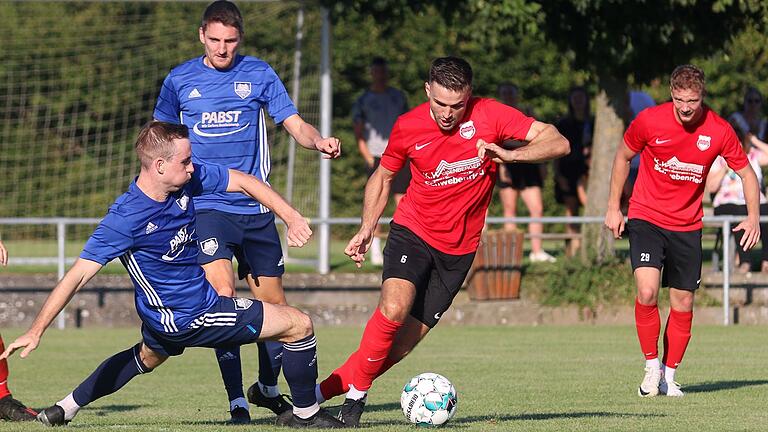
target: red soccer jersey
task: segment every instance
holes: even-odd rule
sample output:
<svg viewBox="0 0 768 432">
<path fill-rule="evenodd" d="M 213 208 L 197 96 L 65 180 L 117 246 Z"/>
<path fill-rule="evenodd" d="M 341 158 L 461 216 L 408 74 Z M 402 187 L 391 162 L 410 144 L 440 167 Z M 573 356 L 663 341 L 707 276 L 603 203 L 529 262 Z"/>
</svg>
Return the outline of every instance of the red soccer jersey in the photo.
<svg viewBox="0 0 768 432">
<path fill-rule="evenodd" d="M 508 139 L 522 140 L 526 137 L 534 120 L 515 109 L 491 99 L 471 98 L 463 119 L 455 129 L 449 133 L 443 132 L 431 116 L 428 102 L 420 105 L 400 117 L 394 125 L 387 147 L 381 159 L 381 166 L 395 172 L 402 168 L 407 158 L 411 160 L 412 179 L 405 195 L 395 211 L 394 221 L 408 228 L 434 248 L 448 254 L 458 255 L 476 252 L 497 175 L 497 164 L 487 159 L 481 160 L 477 155 L 476 142 L 481 138 L 487 142 L 499 144 Z"/>
<path fill-rule="evenodd" d="M 642 111 L 630 125 L 624 136 L 625 143 L 632 150 L 641 154 L 641 161 L 638 175 L 630 201 L 628 217 L 642 219 L 671 231 L 690 231 L 702 228 L 702 200 L 706 178 L 714 160 L 719 155 L 723 156 L 730 168 L 737 170 L 744 168 L 748 162 L 739 140 L 730 124 L 705 105 L 702 119 L 694 126 L 684 127 L 675 119 L 673 102 L 669 102 Z"/>
</svg>

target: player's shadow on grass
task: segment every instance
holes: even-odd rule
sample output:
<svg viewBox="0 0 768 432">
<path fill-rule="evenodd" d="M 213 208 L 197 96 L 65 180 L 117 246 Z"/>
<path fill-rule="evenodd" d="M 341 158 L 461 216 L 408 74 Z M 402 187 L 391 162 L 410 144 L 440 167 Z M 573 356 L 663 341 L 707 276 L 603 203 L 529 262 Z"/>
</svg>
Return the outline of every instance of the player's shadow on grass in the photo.
<svg viewBox="0 0 768 432">
<path fill-rule="evenodd" d="M 96 408 L 89 410 L 93 413 L 98 416 L 105 416 L 116 413 L 129 412 L 137 410 L 145 406 L 140 404 L 124 405 L 114 405 L 110 405 L 100 406 Z"/>
<path fill-rule="evenodd" d="M 455 418 L 450 422 L 453 424 L 465 424 L 483 422 L 518 421 L 534 421 L 564 419 L 573 419 L 597 417 L 637 418 L 648 418 L 665 417 L 665 414 L 647 413 L 630 413 L 608 412 L 552 412 L 550 413 L 535 413 L 517 414 L 495 415 L 477 416 L 461 417 Z"/>
<path fill-rule="evenodd" d="M 706 382 L 693 385 L 687 385 L 683 386 L 683 391 L 687 393 L 704 393 L 735 389 L 746 387 L 764 385 L 768 384 L 768 380 L 732 380 L 728 381 L 722 381 Z"/>
</svg>

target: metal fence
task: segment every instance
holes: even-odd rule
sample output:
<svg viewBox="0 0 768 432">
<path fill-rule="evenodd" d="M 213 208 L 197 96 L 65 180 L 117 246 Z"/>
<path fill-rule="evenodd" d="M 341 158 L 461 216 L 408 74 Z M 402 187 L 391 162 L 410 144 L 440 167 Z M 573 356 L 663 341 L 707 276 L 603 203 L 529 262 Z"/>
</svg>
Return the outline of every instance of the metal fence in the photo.
<svg viewBox="0 0 768 432">
<path fill-rule="evenodd" d="M 0 225 L 56 225 L 57 257 L 11 257 L 12 263 L 21 265 L 28 264 L 43 265 L 56 263 L 59 280 L 64 276 L 67 264 L 73 262 L 75 258 L 68 258 L 65 252 L 67 227 L 77 225 L 94 225 L 100 222 L 100 218 L 0 218 Z M 582 217 L 544 217 L 540 218 L 520 217 L 513 218 L 493 217 L 486 218 L 489 224 L 514 223 L 526 223 L 537 222 L 545 224 L 602 224 L 605 218 L 599 217 L 580 216 Z M 730 241 L 722 241 L 722 247 L 723 325 L 729 325 L 731 321 L 729 293 L 730 289 Z M 722 239 L 729 239 L 732 226 L 741 222 L 744 216 L 704 216 L 703 221 L 706 227 L 720 227 Z M 319 232 L 328 232 L 331 225 L 356 225 L 360 223 L 360 218 L 326 218 L 310 220 L 311 224 L 320 227 Z M 330 240 L 329 235 L 321 236 L 316 264 L 320 273 L 327 273 L 330 251 Z M 58 326 L 63 329 L 63 313 L 59 318 Z M 379 223 L 384 224 L 388 223 L 392 218 L 382 218 Z M 761 218 L 761 222 L 768 222 L 768 216 Z"/>
</svg>

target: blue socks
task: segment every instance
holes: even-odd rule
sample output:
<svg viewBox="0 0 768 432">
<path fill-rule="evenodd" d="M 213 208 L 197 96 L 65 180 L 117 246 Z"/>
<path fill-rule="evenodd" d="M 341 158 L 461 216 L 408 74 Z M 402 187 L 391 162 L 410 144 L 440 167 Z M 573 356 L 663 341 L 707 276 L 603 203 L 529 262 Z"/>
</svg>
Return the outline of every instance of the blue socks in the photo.
<svg viewBox="0 0 768 432">
<path fill-rule="evenodd" d="M 107 359 L 84 381 L 73 391 L 72 395 L 76 403 L 81 407 L 85 406 L 94 401 L 102 397 L 113 393 L 121 388 L 137 375 L 151 372 L 152 370 L 142 363 L 139 355 L 141 344 L 140 342 L 133 347 L 118 353 Z"/>
<path fill-rule="evenodd" d="M 215 351 L 219 367 L 226 391 L 230 402 L 240 398 L 244 398 L 242 379 L 242 370 L 240 356 L 240 346 L 234 346 L 226 348 L 216 348 Z"/>
<path fill-rule="evenodd" d="M 294 407 L 301 408 L 309 407 L 317 403 L 315 393 L 315 385 L 318 375 L 316 344 L 316 338 L 313 334 L 296 342 L 283 344 L 283 372 L 290 389 Z"/>
<path fill-rule="evenodd" d="M 266 386 L 277 386 L 282 363 L 283 351 L 283 343 L 275 341 L 257 342 L 258 349 L 259 367 L 258 382 Z"/>
</svg>

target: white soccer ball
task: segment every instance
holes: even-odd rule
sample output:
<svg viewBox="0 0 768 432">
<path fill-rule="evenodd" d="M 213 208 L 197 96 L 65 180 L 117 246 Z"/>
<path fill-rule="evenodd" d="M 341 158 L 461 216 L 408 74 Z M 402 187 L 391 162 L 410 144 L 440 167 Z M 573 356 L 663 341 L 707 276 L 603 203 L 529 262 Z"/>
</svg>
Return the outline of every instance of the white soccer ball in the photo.
<svg viewBox="0 0 768 432">
<path fill-rule="evenodd" d="M 438 426 L 444 424 L 455 415 L 458 401 L 456 390 L 450 381 L 443 376 L 435 373 L 422 373 L 410 379 L 405 385 L 402 392 L 400 401 L 402 410 L 407 420 L 412 423 L 421 426 Z"/>
</svg>

